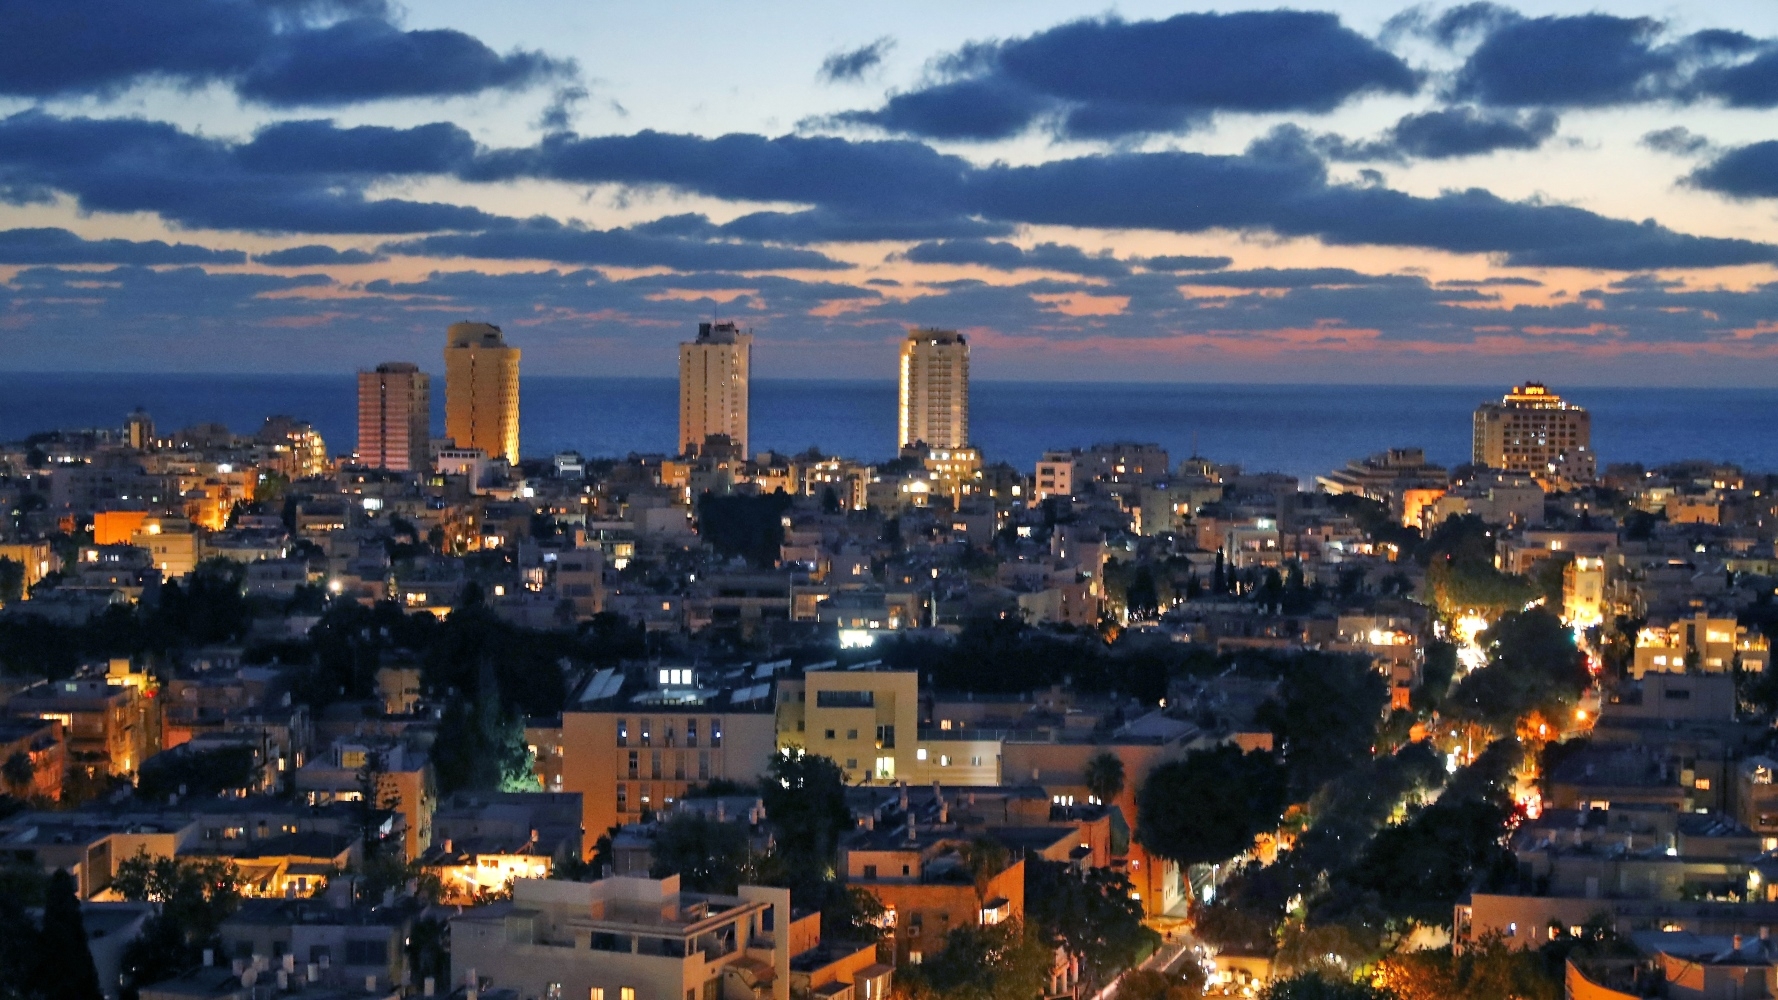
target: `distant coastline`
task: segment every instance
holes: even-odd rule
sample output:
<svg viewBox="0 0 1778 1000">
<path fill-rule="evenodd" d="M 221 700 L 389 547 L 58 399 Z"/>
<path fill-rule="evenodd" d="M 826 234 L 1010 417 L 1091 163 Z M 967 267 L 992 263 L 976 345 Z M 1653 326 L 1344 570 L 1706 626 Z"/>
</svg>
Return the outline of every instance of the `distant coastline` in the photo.
<svg viewBox="0 0 1778 1000">
<path fill-rule="evenodd" d="M 1352 459 L 1390 447 L 1422 446 L 1431 460 L 1451 465 L 1468 460 L 1471 412 L 1479 402 L 1499 395 L 1504 386 L 1399 386 L 977 381 L 972 385 L 972 435 L 989 461 L 1006 461 L 1028 471 L 1043 450 L 1119 439 L 1159 442 L 1179 460 L 1193 451 L 1250 469 L 1286 472 L 1306 481 Z M 270 413 L 287 413 L 313 422 L 335 453 L 350 452 L 356 440 L 353 375 L 0 373 L 0 439 L 14 440 L 45 429 L 119 425 L 132 407 L 144 405 L 164 429 L 215 420 L 249 433 Z M 1594 412 L 1594 446 L 1602 464 L 1635 461 L 1651 464 L 1691 457 L 1733 461 L 1751 470 L 1778 470 L 1778 388 L 1604 388 L 1558 385 L 1553 387 Z M 521 450 L 539 456 L 570 448 L 592 457 L 670 451 L 676 439 L 676 382 L 671 377 L 596 377 L 527 375 L 521 385 Z M 755 380 L 752 413 L 755 450 L 799 451 L 812 446 L 870 461 L 891 457 L 895 428 L 895 385 L 891 380 Z"/>
</svg>

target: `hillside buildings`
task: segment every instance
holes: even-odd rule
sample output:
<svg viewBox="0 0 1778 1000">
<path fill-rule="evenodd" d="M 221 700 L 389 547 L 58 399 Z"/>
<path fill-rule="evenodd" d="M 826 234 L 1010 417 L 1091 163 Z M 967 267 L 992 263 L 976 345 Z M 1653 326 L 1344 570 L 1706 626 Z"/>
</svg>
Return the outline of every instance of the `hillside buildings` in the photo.
<svg viewBox="0 0 1778 1000">
<path fill-rule="evenodd" d="M 499 327 L 484 323 L 464 322 L 449 326 L 444 354 L 446 369 L 446 434 L 459 449 L 479 449 L 491 458 L 502 458 L 515 465 L 519 457 L 519 379 L 520 349 L 508 346 Z"/>
<path fill-rule="evenodd" d="M 358 374 L 358 463 L 367 467 L 398 472 L 420 472 L 429 468 L 430 410 L 430 377 L 411 363 L 389 362 Z"/>
<path fill-rule="evenodd" d="M 686 455 L 702 453 L 709 438 L 722 435 L 741 457 L 749 453 L 749 406 L 752 333 L 742 333 L 733 322 L 700 323 L 696 341 L 681 344 L 679 365 L 680 393 L 679 454 Z"/>
<path fill-rule="evenodd" d="M 920 443 L 932 448 L 959 449 L 969 445 L 969 348 L 964 337 L 953 330 L 913 329 L 901 346 L 898 437 L 901 448 Z"/>
<path fill-rule="evenodd" d="M 1595 477 L 1595 457 L 1591 448 L 1590 416 L 1585 409 L 1568 402 L 1541 383 L 1529 382 L 1514 387 L 1499 403 L 1484 403 L 1474 412 L 1472 462 L 1483 467 L 1533 476 L 1545 484 L 1577 484 L 1591 482 Z"/>
</svg>

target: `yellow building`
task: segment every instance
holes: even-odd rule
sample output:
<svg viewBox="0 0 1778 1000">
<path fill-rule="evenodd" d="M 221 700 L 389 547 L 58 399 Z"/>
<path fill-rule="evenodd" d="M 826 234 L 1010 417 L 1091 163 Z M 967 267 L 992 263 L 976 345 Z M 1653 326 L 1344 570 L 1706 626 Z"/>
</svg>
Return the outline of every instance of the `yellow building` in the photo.
<svg viewBox="0 0 1778 1000">
<path fill-rule="evenodd" d="M 1590 416 L 1585 409 L 1566 401 L 1540 383 L 1530 382 L 1514 387 L 1499 403 L 1483 403 L 1474 413 L 1472 462 L 1483 467 L 1529 475 L 1547 486 L 1562 487 L 1595 479 L 1595 460 L 1590 441 Z"/>
<path fill-rule="evenodd" d="M 749 391 L 752 333 L 743 333 L 732 323 L 700 323 L 696 341 L 680 345 L 680 454 L 690 454 L 702 448 L 709 437 L 723 435 L 737 448 L 736 455 L 747 456 L 749 441 Z"/>
<path fill-rule="evenodd" d="M 891 783 L 914 775 L 918 737 L 918 674 L 912 671 L 827 669 L 807 671 L 802 679 L 780 681 L 777 718 L 778 746 L 831 758 L 844 770 L 849 783 L 868 781 Z"/>
<path fill-rule="evenodd" d="M 899 446 L 923 443 L 933 448 L 958 449 L 969 444 L 969 350 L 965 338 L 953 330 L 913 329 L 909 333 L 900 351 Z"/>
<path fill-rule="evenodd" d="M 701 687 L 691 668 L 661 668 L 665 677 L 658 686 L 626 693 L 624 675 L 611 669 L 598 672 L 583 688 L 577 703 L 563 713 L 561 733 L 560 791 L 581 794 L 585 851 L 590 852 L 599 837 L 615 825 L 637 822 L 643 813 L 668 809 L 691 786 L 719 779 L 750 783 L 766 772 L 775 751 L 771 680 L 732 690 L 712 690 Z"/>
<path fill-rule="evenodd" d="M 1738 661 L 1742 670 L 1763 672 L 1770 663 L 1769 645 L 1764 636 L 1739 625 L 1735 618 L 1714 618 L 1701 611 L 1696 616 L 1674 622 L 1671 626 L 1645 628 L 1638 635 L 1631 675 L 1637 679 L 1650 672 L 1698 672 L 1716 674 L 1731 672 Z"/>
<path fill-rule="evenodd" d="M 520 349 L 507 346 L 500 328 L 490 324 L 466 322 L 450 325 L 445 353 L 446 385 L 446 434 L 460 449 L 480 449 L 489 455 L 516 464 L 519 457 L 519 379 Z"/>
<path fill-rule="evenodd" d="M 154 517 L 146 520 L 132 535 L 130 544 L 149 551 L 154 566 L 168 579 L 184 577 L 193 571 L 200 559 L 200 539 L 191 522 L 182 518 Z"/>
<path fill-rule="evenodd" d="M 1572 624 L 1589 627 L 1603 623 L 1607 607 L 1605 595 L 1606 576 L 1604 559 L 1596 556 L 1577 556 L 1564 568 L 1562 617 Z"/>
<path fill-rule="evenodd" d="M 971 447 L 932 448 L 923 462 L 932 480 L 932 494 L 945 496 L 951 500 L 953 507 L 959 506 L 965 497 L 981 492 L 982 462 L 979 450 Z"/>
</svg>

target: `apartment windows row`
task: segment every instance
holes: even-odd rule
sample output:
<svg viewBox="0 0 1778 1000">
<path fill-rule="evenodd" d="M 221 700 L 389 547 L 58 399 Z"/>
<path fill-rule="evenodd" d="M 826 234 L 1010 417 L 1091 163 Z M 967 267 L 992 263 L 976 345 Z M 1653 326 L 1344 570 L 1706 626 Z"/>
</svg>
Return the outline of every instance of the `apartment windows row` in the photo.
<svg viewBox="0 0 1778 1000">
<path fill-rule="evenodd" d="M 698 748 L 700 739 L 700 720 L 696 718 L 687 718 L 682 720 L 674 719 L 662 720 L 660 732 L 662 746 L 672 748 L 680 745 L 681 736 L 685 748 Z M 702 730 L 710 748 L 722 747 L 723 731 L 722 719 L 713 717 L 707 720 L 707 728 Z M 654 720 L 646 717 L 638 719 L 637 734 L 640 747 L 653 747 L 655 738 Z M 631 728 L 629 719 L 618 719 L 616 726 L 616 744 L 619 748 L 630 746 Z"/>
<path fill-rule="evenodd" d="M 670 777 L 675 780 L 689 780 L 694 766 L 696 780 L 705 781 L 710 779 L 713 771 L 711 755 L 708 751 L 699 751 L 695 757 L 681 750 L 670 754 L 657 750 L 648 752 L 645 769 L 643 751 L 632 750 L 627 753 L 625 773 L 630 780 L 646 779 L 661 780 Z"/>
</svg>

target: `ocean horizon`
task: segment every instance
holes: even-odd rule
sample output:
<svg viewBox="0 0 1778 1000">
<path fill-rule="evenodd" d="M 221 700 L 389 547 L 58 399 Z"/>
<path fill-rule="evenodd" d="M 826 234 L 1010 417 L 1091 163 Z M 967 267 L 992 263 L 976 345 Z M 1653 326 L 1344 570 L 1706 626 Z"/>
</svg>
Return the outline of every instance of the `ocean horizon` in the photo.
<svg viewBox="0 0 1778 1000">
<path fill-rule="evenodd" d="M 1211 383 L 982 381 L 972 383 L 970 432 L 987 459 L 1030 469 L 1043 451 L 1118 440 L 1159 443 L 1177 460 L 1196 453 L 1254 471 L 1286 472 L 1306 482 L 1349 461 L 1393 447 L 1422 447 L 1430 460 L 1449 466 L 1469 460 L 1472 410 L 1506 389 L 1498 385 L 1318 385 Z M 0 373 L 0 439 L 15 440 L 46 430 L 119 426 L 135 406 L 147 408 L 162 433 L 199 423 L 220 422 L 238 433 L 252 433 L 268 414 L 286 414 L 312 422 L 335 455 L 353 451 L 356 434 L 355 375 Z M 1592 412 L 1594 447 L 1601 467 L 1618 462 L 1660 463 L 1695 458 L 1732 462 L 1752 471 L 1778 470 L 1778 388 L 1557 387 L 1552 388 Z M 521 452 L 540 457 L 567 449 L 598 458 L 673 451 L 677 434 L 677 381 L 670 377 L 525 376 L 521 382 Z M 759 379 L 752 385 L 752 451 L 798 452 L 812 447 L 873 462 L 895 454 L 896 386 L 892 380 Z M 442 379 L 434 375 L 434 433 L 442 431 Z"/>
</svg>

